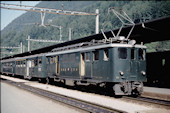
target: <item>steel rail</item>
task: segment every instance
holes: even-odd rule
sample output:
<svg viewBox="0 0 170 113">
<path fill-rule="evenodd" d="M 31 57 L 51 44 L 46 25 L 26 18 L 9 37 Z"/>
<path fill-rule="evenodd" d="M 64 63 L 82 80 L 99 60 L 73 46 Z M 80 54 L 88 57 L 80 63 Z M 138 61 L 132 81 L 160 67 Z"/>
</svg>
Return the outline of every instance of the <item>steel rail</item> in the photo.
<svg viewBox="0 0 170 113">
<path fill-rule="evenodd" d="M 140 96 L 142 97 L 135 97 L 137 98 L 133 97 L 127 97 L 123 96 L 122 99 L 134 101 L 136 101 L 140 103 L 141 102 L 142 103 L 146 103 L 151 104 L 157 106 L 159 106 L 160 108 L 160 106 L 165 108 L 170 109 L 170 101 L 156 99 L 145 97 Z"/>
</svg>

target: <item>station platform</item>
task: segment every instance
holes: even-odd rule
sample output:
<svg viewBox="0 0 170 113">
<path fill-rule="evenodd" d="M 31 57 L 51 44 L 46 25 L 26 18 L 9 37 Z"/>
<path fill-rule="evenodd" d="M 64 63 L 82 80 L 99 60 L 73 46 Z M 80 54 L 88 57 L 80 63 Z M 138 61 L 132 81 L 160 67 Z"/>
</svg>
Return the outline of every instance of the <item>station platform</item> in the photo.
<svg viewBox="0 0 170 113">
<path fill-rule="evenodd" d="M 162 88 L 150 87 L 144 87 L 144 91 L 142 95 L 142 96 L 152 98 L 164 100 L 170 101 L 170 89 L 166 88 Z"/>
<path fill-rule="evenodd" d="M 107 96 L 95 94 L 93 94 L 85 92 L 80 92 L 82 91 L 68 89 L 56 86 L 54 86 L 46 84 L 42 84 L 37 82 L 21 80 L 21 79 L 9 77 L 10 76 L 5 76 L 1 75 L 0 78 L 7 79 L 16 82 L 21 82 L 24 84 L 32 87 L 41 89 L 58 94 L 73 98 L 80 100 L 87 101 L 91 103 L 98 104 L 102 106 L 103 106 L 115 109 L 119 109 L 123 111 L 125 111 L 129 113 L 161 113 L 159 112 L 165 113 L 169 113 L 169 110 L 164 108 L 158 108 L 151 105 L 149 107 L 148 105 L 131 102 L 130 101 L 128 102 L 124 100 L 118 99 L 120 98 L 115 98 Z M 11 94 L 13 93 L 9 93 L 5 91 L 4 96 L 7 94 Z M 33 102 L 32 101 L 28 103 L 24 103 L 27 105 L 24 106 L 26 106 Z M 14 90 L 17 94 L 18 92 L 15 88 Z M 33 97 L 27 96 L 26 97 L 29 97 L 28 100 Z M 147 89 L 145 86 L 145 93 Z M 14 104 L 17 105 L 19 104 L 15 104 L 16 101 L 14 101 Z M 18 93 L 21 94 L 24 96 L 23 93 Z M 5 89 L 10 89 L 8 88 L 2 88 Z M 4 106 L 7 106 L 5 104 L 4 102 Z M 147 90 L 151 91 L 150 89 Z M 9 97 L 6 97 L 6 98 L 10 98 Z M 5 111 L 7 109 L 4 109 L 4 110 Z M 69 110 L 69 109 L 70 108 L 66 109 Z M 156 91 L 155 88 L 154 90 Z M 24 99 L 19 99 L 22 100 Z M 33 100 L 35 99 L 30 99 Z M 5 100 L 5 96 L 4 98 Z M 12 99 L 8 99 L 10 100 Z M 38 105 L 37 103 L 36 105 Z M 4 108 L 6 107 L 2 107 Z M 15 106 L 14 108 L 16 108 Z M 43 106 L 42 108 L 44 108 Z M 59 107 L 58 109 L 60 109 Z M 64 107 L 63 109 L 65 109 Z M 75 112 L 74 110 L 73 112 Z M 21 105 L 22 107 L 22 104 Z"/>
<path fill-rule="evenodd" d="M 144 91 L 142 95 L 144 97 L 152 98 L 159 99 L 163 100 L 170 101 L 170 89 L 166 88 L 162 88 L 148 87 L 144 86 Z M 14 78 L 8 76 L 4 76 L 2 74 L 0 78 L 2 78 L 10 80 L 17 82 L 21 82 L 28 83 L 31 82 L 26 80 Z"/>
</svg>

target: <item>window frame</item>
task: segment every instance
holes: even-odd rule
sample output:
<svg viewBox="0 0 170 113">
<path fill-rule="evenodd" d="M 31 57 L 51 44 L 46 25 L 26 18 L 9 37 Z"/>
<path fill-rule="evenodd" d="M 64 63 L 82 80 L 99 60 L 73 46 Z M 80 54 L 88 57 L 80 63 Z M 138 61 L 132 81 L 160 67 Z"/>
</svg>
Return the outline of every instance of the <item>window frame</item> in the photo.
<svg viewBox="0 0 170 113">
<path fill-rule="evenodd" d="M 136 60 L 136 52 L 135 48 L 131 48 L 130 52 L 131 51 L 130 55 L 131 54 L 130 58 L 132 59 L 130 60 Z M 133 59 L 132 56 L 132 49 L 133 51 Z"/>
<path fill-rule="evenodd" d="M 138 60 L 142 61 L 146 60 L 146 50 L 141 48 L 139 48 L 138 51 Z M 141 54 L 140 56 L 140 50 L 142 50 L 142 58 L 140 58 Z"/>
<path fill-rule="evenodd" d="M 104 61 L 108 61 L 109 59 L 109 49 L 104 49 L 103 52 L 103 59 Z M 106 53 L 107 50 L 107 55 Z"/>
<path fill-rule="evenodd" d="M 99 56 L 100 54 L 99 54 L 99 50 L 95 50 L 95 51 L 93 51 L 93 61 L 99 61 L 100 60 L 100 56 Z M 96 56 L 98 56 L 96 57 Z M 97 58 L 97 59 L 96 58 Z"/>
<path fill-rule="evenodd" d="M 91 60 L 91 53 L 89 52 L 85 52 L 85 60 L 86 62 L 90 62 Z M 88 58 L 88 59 L 87 60 L 87 58 Z"/>
<path fill-rule="evenodd" d="M 118 50 L 118 58 L 122 60 L 127 60 L 128 58 L 128 48 L 123 47 L 119 47 Z M 126 54 L 125 59 L 122 53 L 124 52 L 122 52 L 123 49 L 127 51 L 126 52 L 125 56 Z M 122 49 L 121 51 L 120 49 L 121 49 Z M 120 53 L 121 53 L 121 54 L 120 55 Z M 123 57 L 122 58 L 122 56 L 123 56 Z"/>
</svg>

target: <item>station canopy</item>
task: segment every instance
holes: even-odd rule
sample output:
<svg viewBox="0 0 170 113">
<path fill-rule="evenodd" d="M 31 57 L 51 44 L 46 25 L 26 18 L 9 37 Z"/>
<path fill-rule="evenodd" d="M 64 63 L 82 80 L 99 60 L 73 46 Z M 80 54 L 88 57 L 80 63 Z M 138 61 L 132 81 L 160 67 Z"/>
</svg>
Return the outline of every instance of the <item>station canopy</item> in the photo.
<svg viewBox="0 0 170 113">
<path fill-rule="evenodd" d="M 137 43 L 139 43 L 143 42 L 144 44 L 147 43 L 158 41 L 161 41 L 170 40 L 170 16 L 166 16 L 168 17 L 164 17 L 149 21 L 142 23 L 136 24 L 129 38 L 130 39 L 136 40 Z M 23 53 L 8 57 L 2 59 L 7 59 L 13 57 L 19 57 L 36 54 L 48 52 L 55 48 L 60 47 L 61 47 L 73 44 L 84 42 L 88 42 L 94 39 L 97 40 L 105 39 L 104 38 L 102 33 L 98 33 L 100 34 L 97 34 L 89 36 L 82 38 L 80 38 L 73 40 L 62 43 L 57 44 L 50 46 L 42 48 L 28 52 Z M 121 32 L 120 35 L 121 36 L 127 36 L 129 32 L 132 27 L 133 26 L 129 26 L 127 27 L 123 27 Z M 112 33 L 109 31 L 104 33 L 106 34 L 105 35 L 109 38 L 109 37 L 113 37 Z M 120 30 L 118 29 L 112 31 L 116 34 Z"/>
</svg>

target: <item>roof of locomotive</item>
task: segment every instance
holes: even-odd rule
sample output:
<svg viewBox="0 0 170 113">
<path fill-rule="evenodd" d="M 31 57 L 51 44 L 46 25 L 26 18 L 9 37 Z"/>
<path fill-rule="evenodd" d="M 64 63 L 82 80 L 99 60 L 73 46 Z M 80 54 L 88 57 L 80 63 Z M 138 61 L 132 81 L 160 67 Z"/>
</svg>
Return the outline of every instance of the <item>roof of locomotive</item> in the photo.
<svg viewBox="0 0 170 113">
<path fill-rule="evenodd" d="M 119 47 L 134 48 L 142 48 L 146 49 L 146 46 L 137 44 L 135 45 L 128 44 L 114 43 L 110 43 L 108 44 L 102 44 L 87 46 L 83 46 L 75 48 L 75 47 L 71 49 L 69 48 L 66 49 L 66 48 L 61 49 L 57 51 L 47 53 L 46 56 L 50 56 L 58 54 L 63 54 L 77 52 L 90 51 L 91 50 L 92 51 L 98 49 L 111 48 L 115 47 Z"/>
</svg>

